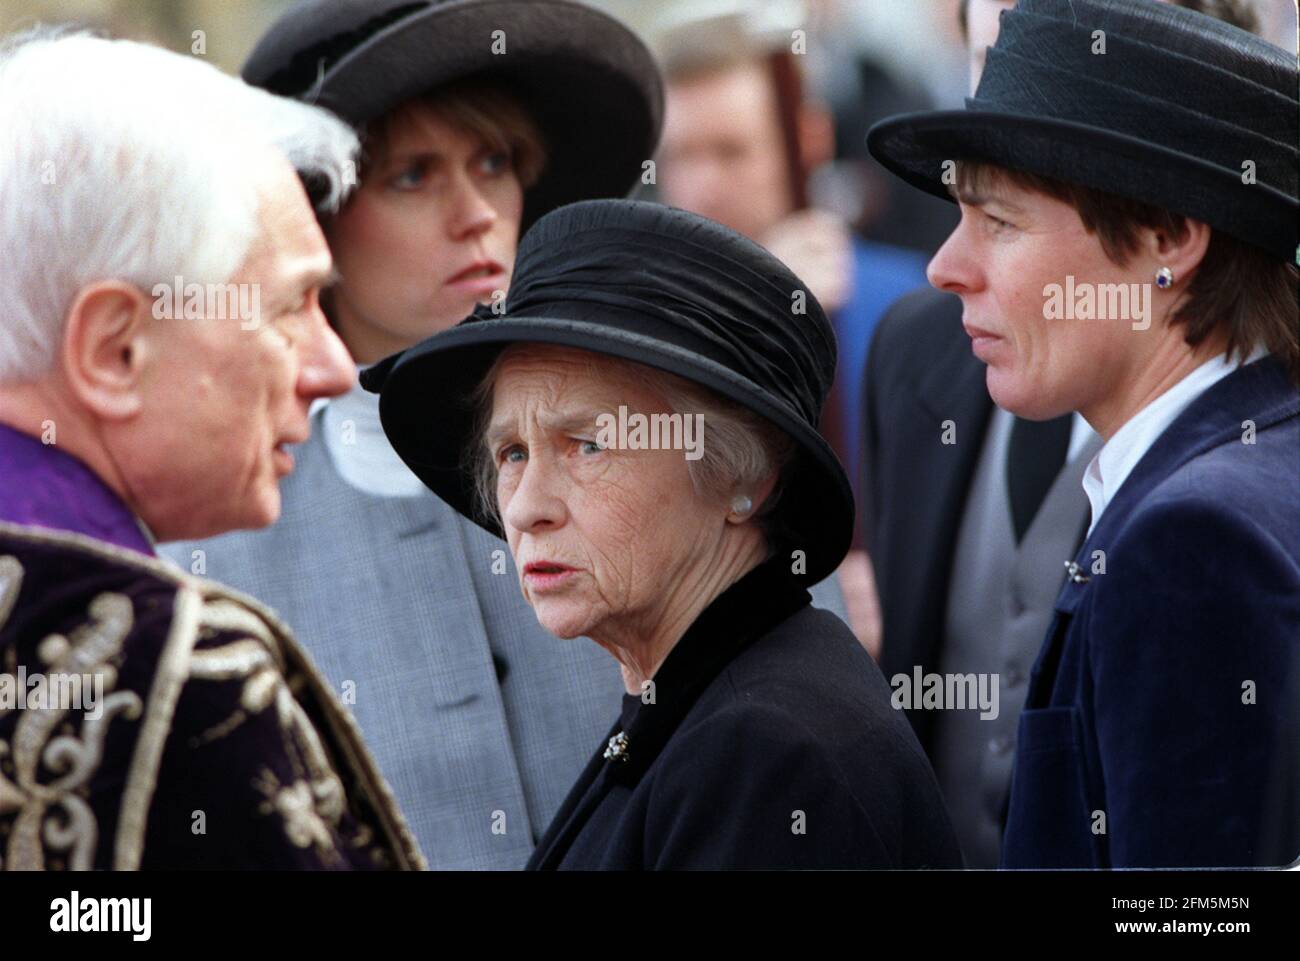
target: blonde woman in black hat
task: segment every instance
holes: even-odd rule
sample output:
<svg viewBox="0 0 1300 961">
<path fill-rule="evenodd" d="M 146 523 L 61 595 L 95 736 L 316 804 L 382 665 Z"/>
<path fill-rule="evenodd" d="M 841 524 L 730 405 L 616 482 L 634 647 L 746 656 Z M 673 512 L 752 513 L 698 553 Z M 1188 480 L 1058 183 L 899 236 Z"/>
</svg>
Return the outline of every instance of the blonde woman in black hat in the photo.
<svg viewBox="0 0 1300 961">
<path fill-rule="evenodd" d="M 854 506 L 844 470 L 816 429 L 835 368 L 835 340 L 826 316 L 798 279 L 767 251 L 721 225 L 685 211 L 630 201 L 591 201 L 563 207 L 539 221 L 524 238 L 504 316 L 482 308 L 463 323 L 364 373 L 366 388 L 380 391 L 383 428 L 406 463 L 440 498 L 510 543 L 523 594 L 548 632 L 581 645 L 584 634 L 618 660 L 627 693 L 618 712 L 529 863 L 538 869 L 959 867 L 962 861 L 930 766 L 875 664 L 840 618 L 811 606 L 807 588 L 838 566 L 850 544 Z"/>
<path fill-rule="evenodd" d="M 1300 465 L 1300 324 L 1297 319 L 1299 109 L 1295 57 L 1233 26 L 1175 6 L 1130 0 L 1024 0 L 1007 14 L 968 109 L 890 118 L 873 128 L 868 141 L 875 156 L 913 184 L 961 203 L 962 221 L 928 268 L 933 285 L 961 296 L 964 325 L 994 401 L 1018 416 L 1041 420 L 1078 410 L 1105 442 L 1083 474 L 1092 522 L 1078 555 L 1063 561 L 1065 578 L 1021 716 L 1002 862 L 1006 867 L 1128 867 L 1278 865 L 1300 856 Z"/>
<path fill-rule="evenodd" d="M 558 644 L 541 630 L 512 583 L 504 544 L 464 521 L 425 489 L 392 452 L 379 426 L 376 399 L 359 389 L 314 412 L 312 440 L 294 449 L 296 470 L 283 486 L 283 519 L 267 530 L 181 546 L 172 556 L 259 595 L 296 625 L 327 677 L 355 714 L 433 869 L 502 869 L 522 867 L 619 696 L 618 675 L 596 651 Z M 341 281 L 324 297 L 326 312 L 357 364 L 363 367 L 456 322 L 507 289 L 520 228 L 555 205 L 585 197 L 622 195 L 634 184 L 658 137 L 662 98 L 657 70 L 645 48 L 623 24 L 589 7 L 561 0 L 533 2 L 312 0 L 293 5 L 258 43 L 243 72 L 250 83 L 328 108 L 363 135 L 357 187 L 339 214 L 322 223 Z"/>
</svg>

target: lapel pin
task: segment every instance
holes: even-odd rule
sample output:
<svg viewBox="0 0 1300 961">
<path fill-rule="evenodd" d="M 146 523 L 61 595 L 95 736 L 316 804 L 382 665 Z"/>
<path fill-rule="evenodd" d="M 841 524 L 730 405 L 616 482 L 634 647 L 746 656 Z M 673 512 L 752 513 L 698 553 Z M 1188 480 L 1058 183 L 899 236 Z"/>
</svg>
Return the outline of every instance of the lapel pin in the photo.
<svg viewBox="0 0 1300 961">
<path fill-rule="evenodd" d="M 608 760 L 618 760 L 624 762 L 628 761 L 627 747 L 628 749 L 628 740 L 627 736 L 624 732 L 620 732 L 609 739 L 608 745 L 602 757 Z"/>
<path fill-rule="evenodd" d="M 1070 581 L 1077 584 L 1081 584 L 1088 583 L 1091 578 L 1081 573 L 1082 568 L 1075 562 L 1067 559 L 1064 563 Z"/>
</svg>

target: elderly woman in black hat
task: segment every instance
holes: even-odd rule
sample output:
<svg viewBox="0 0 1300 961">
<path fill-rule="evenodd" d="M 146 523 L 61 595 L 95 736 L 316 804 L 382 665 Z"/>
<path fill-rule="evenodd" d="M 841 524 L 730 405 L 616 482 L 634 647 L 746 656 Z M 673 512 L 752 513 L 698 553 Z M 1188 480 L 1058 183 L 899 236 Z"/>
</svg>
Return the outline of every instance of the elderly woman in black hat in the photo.
<svg viewBox="0 0 1300 961">
<path fill-rule="evenodd" d="M 1142 0 L 1023 0 L 1006 14 L 978 88 L 965 109 L 890 118 L 871 130 L 868 145 L 882 162 L 919 187 L 960 202 L 962 221 L 929 266 L 932 284 L 962 297 L 965 326 L 995 402 L 1019 416 L 1042 420 L 1077 410 L 1105 440 L 1083 477 L 1093 516 L 1084 543 L 1067 568 L 1054 619 L 1034 670 L 1021 722 L 1002 864 L 1011 867 L 1136 867 L 1264 865 L 1292 862 L 1300 852 L 1300 479 L 1300 323 L 1297 318 L 1298 170 L 1300 127 L 1295 56 L 1199 12 Z"/>
<path fill-rule="evenodd" d="M 365 373 L 366 387 L 380 391 L 384 429 L 411 470 L 453 507 L 509 541 L 522 589 L 543 627 L 562 638 L 590 637 L 619 661 L 627 691 L 620 716 L 594 754 L 529 862 L 532 868 L 957 867 L 961 859 L 931 769 L 878 669 L 840 618 L 810 606 L 807 588 L 835 568 L 849 547 L 853 509 L 845 472 L 815 429 L 836 364 L 833 334 L 820 307 L 794 275 L 766 251 L 719 224 L 680 210 L 629 201 L 593 201 L 567 206 L 542 219 L 524 238 L 505 315 L 482 308 L 460 325 Z"/>
</svg>

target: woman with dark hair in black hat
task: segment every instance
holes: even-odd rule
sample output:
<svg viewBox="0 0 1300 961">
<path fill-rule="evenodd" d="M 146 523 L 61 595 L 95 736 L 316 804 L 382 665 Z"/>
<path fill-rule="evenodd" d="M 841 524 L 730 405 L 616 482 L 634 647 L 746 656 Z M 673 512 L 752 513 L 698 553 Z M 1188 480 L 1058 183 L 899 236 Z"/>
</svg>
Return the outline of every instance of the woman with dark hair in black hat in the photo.
<svg viewBox="0 0 1300 961">
<path fill-rule="evenodd" d="M 1024 0 L 1006 14 L 968 109 L 891 117 L 872 128 L 868 144 L 878 159 L 914 185 L 961 203 L 962 222 L 929 266 L 932 284 L 962 297 L 964 325 L 996 403 L 1034 421 L 1078 411 L 1105 440 L 1083 475 L 1092 523 L 1064 581 L 1021 717 L 1002 863 L 1006 867 L 1192 867 L 1284 864 L 1300 855 L 1300 416 L 1300 321 L 1297 317 L 1300 127 L 1295 57 L 1240 29 L 1190 10 L 1141 0 Z"/>
<path fill-rule="evenodd" d="M 242 72 L 246 82 L 327 108 L 351 124 L 363 137 L 363 158 L 356 189 L 339 215 L 323 224 L 341 276 L 328 305 L 330 317 L 359 364 L 371 364 L 461 319 L 476 305 L 504 295 L 519 233 L 552 208 L 586 198 L 623 196 L 634 185 L 657 142 L 662 114 L 661 78 L 649 52 L 625 25 L 595 8 L 571 0 L 303 0 L 290 8 L 258 42 Z"/>
<path fill-rule="evenodd" d="M 796 277 L 768 252 L 719 224 L 680 210 L 628 201 L 592 201 L 564 207 L 539 221 L 523 239 L 505 315 L 487 309 L 364 374 L 366 388 L 378 391 L 384 429 L 409 468 L 445 501 L 510 543 L 523 593 L 544 627 L 561 638 L 590 637 L 619 661 L 627 691 L 621 714 L 592 757 L 530 861 L 532 868 L 901 868 L 961 866 L 960 855 L 929 764 L 875 664 L 840 619 L 810 606 L 807 588 L 836 567 L 849 547 L 854 509 L 845 472 L 815 428 L 835 369 L 835 343 L 827 318 Z"/>
</svg>

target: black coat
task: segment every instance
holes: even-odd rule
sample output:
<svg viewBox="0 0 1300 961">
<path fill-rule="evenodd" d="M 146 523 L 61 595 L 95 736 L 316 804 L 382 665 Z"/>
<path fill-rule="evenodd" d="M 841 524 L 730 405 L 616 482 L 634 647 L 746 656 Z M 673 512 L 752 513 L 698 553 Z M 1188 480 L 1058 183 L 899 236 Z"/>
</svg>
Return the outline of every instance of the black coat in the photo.
<svg viewBox="0 0 1300 961">
<path fill-rule="evenodd" d="M 860 520 L 863 539 L 874 568 L 882 618 L 881 667 L 885 677 L 911 673 L 918 664 L 924 673 L 939 670 L 952 561 L 967 496 L 993 408 L 985 383 L 986 366 L 973 355 L 962 327 L 962 302 L 956 295 L 925 288 L 900 299 L 881 320 L 874 335 L 864 376 L 863 503 Z M 924 748 L 932 751 L 934 712 L 917 708 L 907 713 Z M 957 444 L 940 443 L 943 422 L 953 420 Z"/>
<path fill-rule="evenodd" d="M 529 869 L 905 868 L 961 866 L 960 852 L 930 766 L 904 716 L 890 705 L 890 691 L 880 671 L 839 617 L 810 606 L 808 592 L 794 580 L 782 559 L 757 567 L 716 599 L 697 619 L 655 673 L 653 695 L 626 695 L 623 714 L 609 734 L 627 736 L 621 751 L 601 743 L 529 861 Z"/>
</svg>

